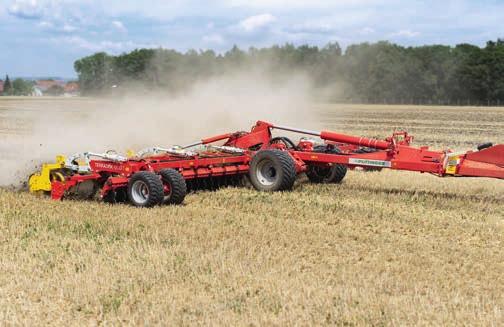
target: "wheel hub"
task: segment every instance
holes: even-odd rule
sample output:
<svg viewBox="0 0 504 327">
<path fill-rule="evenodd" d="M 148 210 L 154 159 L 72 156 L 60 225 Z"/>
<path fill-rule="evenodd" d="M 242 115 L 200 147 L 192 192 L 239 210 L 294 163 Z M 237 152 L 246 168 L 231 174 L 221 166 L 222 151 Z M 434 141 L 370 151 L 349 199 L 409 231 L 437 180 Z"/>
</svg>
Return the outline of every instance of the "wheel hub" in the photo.
<svg viewBox="0 0 504 327">
<path fill-rule="evenodd" d="M 143 204 L 147 202 L 149 197 L 149 189 L 146 183 L 140 180 L 137 181 L 136 180 L 132 186 L 131 193 L 133 200 L 139 204 Z"/>
<path fill-rule="evenodd" d="M 258 164 L 256 170 L 256 175 L 259 182 L 264 185 L 273 185 L 275 182 L 277 178 L 277 173 L 276 169 L 271 161 L 265 160 L 264 160 Z"/>
</svg>

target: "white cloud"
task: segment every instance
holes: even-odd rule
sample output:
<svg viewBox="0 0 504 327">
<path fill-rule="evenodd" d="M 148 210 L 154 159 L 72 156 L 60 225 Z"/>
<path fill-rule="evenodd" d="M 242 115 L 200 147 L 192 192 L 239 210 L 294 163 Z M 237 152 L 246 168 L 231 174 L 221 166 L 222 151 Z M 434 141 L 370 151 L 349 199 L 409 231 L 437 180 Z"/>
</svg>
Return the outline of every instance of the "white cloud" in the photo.
<svg viewBox="0 0 504 327">
<path fill-rule="evenodd" d="M 239 23 L 240 27 L 247 31 L 253 31 L 257 29 L 262 28 L 271 24 L 277 20 L 276 17 L 270 14 L 260 14 L 262 15 L 257 15 L 249 17 L 243 20 Z"/>
<path fill-rule="evenodd" d="M 416 37 L 420 35 L 420 32 L 413 31 L 408 29 L 402 29 L 404 30 L 400 30 L 389 35 L 391 37 L 400 37 L 411 38 Z"/>
<path fill-rule="evenodd" d="M 151 44 L 143 44 L 137 43 L 130 41 L 111 41 L 107 40 L 97 41 L 90 41 L 82 37 L 78 36 L 66 36 L 68 37 L 51 38 L 50 41 L 57 44 L 66 44 L 75 48 L 79 50 L 84 50 L 93 52 L 104 51 L 115 53 L 132 50 L 138 48 L 154 48 L 159 47 L 159 45 Z"/>
<path fill-rule="evenodd" d="M 54 26 L 55 25 L 51 22 L 46 21 L 42 21 L 38 24 L 40 27 L 47 28 L 53 28 Z"/>
<path fill-rule="evenodd" d="M 102 41 L 97 43 L 89 41 L 81 37 L 77 36 L 71 36 L 73 37 L 54 38 L 50 40 L 56 43 L 60 43 L 58 44 L 64 43 L 77 48 L 92 51 L 100 51 L 105 50 L 111 46 L 116 49 L 121 47 L 122 45 L 118 43 L 113 45 L 110 41 L 106 43 Z"/>
<path fill-rule="evenodd" d="M 75 32 L 77 29 L 78 28 L 69 24 L 64 24 L 62 28 L 60 29 L 64 32 L 71 33 L 71 32 Z"/>
<path fill-rule="evenodd" d="M 252 1 L 248 0 L 227 0 L 223 2 L 230 6 L 242 7 L 261 8 L 318 8 L 331 7 L 345 5 L 352 5 L 358 3 L 370 3 L 377 2 L 374 0 L 348 0 L 344 1 L 324 0 L 311 0 L 309 3 L 305 0 L 256 0 Z"/>
<path fill-rule="evenodd" d="M 118 20 L 114 20 L 113 22 L 112 20 L 112 26 L 116 29 L 120 31 L 126 31 L 126 28 L 122 22 Z"/>
<path fill-rule="evenodd" d="M 221 45 L 225 43 L 225 41 L 223 37 L 219 34 L 209 34 L 211 35 L 206 35 L 202 38 L 203 42 L 210 44 L 212 44 Z"/>
<path fill-rule="evenodd" d="M 38 22 L 38 26 L 44 30 L 53 32 L 74 33 L 80 30 L 79 29 L 79 28 L 71 24 L 64 22 L 59 22 L 45 21 L 46 20 Z"/>
<path fill-rule="evenodd" d="M 362 35 L 367 35 L 374 34 L 376 32 L 375 29 L 368 27 L 366 27 L 362 29 L 358 32 Z"/>
<path fill-rule="evenodd" d="M 321 21 L 311 20 L 300 24 L 296 24 L 291 27 L 292 28 L 287 28 L 288 31 L 292 33 L 312 34 L 316 34 L 321 33 L 323 34 L 331 31 L 334 30 L 334 26 L 330 23 L 326 21 Z"/>
<path fill-rule="evenodd" d="M 13 16 L 20 18 L 27 19 L 37 19 L 42 17 L 45 8 L 44 4 L 39 1 L 35 0 L 14 0 L 8 8 L 8 13 Z"/>
</svg>

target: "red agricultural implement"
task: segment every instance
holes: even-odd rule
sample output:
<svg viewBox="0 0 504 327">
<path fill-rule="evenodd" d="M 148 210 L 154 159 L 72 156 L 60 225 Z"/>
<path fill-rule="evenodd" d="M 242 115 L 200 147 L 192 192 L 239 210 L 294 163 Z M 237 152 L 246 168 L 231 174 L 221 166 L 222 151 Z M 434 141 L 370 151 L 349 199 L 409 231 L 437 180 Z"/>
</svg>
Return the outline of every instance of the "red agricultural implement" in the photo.
<svg viewBox="0 0 504 327">
<path fill-rule="evenodd" d="M 243 177 L 247 176 L 254 187 L 260 191 L 283 191 L 290 190 L 299 174 L 306 173 L 310 181 L 316 183 L 341 183 L 348 169 L 362 168 L 375 170 L 388 169 L 414 171 L 442 176 L 504 178 L 504 145 L 483 144 L 473 151 L 458 153 L 450 151 L 433 151 L 425 147 L 416 148 L 409 145 L 413 138 L 406 132 L 397 132 L 384 140 L 351 136 L 328 131 L 317 132 L 276 125 L 259 120 L 250 132 L 236 132 L 208 138 L 184 147 L 146 149 L 133 156 L 127 157 L 111 153 L 100 154 L 86 153 L 66 158 L 59 156 L 56 163 L 43 165 L 41 172 L 31 176 L 29 183 L 32 192 L 48 192 L 56 200 L 75 197 L 98 198 L 108 202 L 129 202 L 136 206 L 149 207 L 160 204 L 181 204 L 188 191 L 199 189 L 213 189 L 228 185 L 240 185 Z M 298 133 L 323 140 L 303 138 L 296 144 L 287 137 L 273 137 L 272 130 L 280 130 Z"/>
</svg>

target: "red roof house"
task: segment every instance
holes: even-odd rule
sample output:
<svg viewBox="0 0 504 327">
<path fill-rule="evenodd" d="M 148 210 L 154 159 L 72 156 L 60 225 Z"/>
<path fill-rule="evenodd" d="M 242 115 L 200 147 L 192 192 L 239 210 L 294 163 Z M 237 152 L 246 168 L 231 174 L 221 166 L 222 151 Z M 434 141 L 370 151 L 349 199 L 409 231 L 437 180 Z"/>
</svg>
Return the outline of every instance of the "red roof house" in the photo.
<svg viewBox="0 0 504 327">
<path fill-rule="evenodd" d="M 76 82 L 68 82 L 64 87 L 65 94 L 66 93 L 75 93 L 79 91 L 79 84 Z"/>
<path fill-rule="evenodd" d="M 49 89 L 54 86 L 62 86 L 61 83 L 61 82 L 53 80 L 37 80 L 36 82 L 36 86 L 43 92 L 47 91 Z"/>
</svg>

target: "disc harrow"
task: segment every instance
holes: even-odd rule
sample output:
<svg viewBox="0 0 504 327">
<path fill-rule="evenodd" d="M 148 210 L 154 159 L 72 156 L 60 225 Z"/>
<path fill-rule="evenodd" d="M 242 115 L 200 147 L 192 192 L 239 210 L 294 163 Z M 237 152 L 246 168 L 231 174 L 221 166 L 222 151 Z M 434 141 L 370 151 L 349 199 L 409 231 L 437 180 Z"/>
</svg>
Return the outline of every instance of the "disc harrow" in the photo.
<svg viewBox="0 0 504 327">
<path fill-rule="evenodd" d="M 121 203 L 128 202 L 137 207 L 150 207 L 162 204 L 182 204 L 187 192 L 207 190 L 213 191 L 223 187 L 237 187 L 245 185 L 244 179 L 248 178 L 255 189 L 266 192 L 285 191 L 291 190 L 298 175 L 305 173 L 312 183 L 341 183 L 349 170 L 357 169 L 366 170 L 392 169 L 428 173 L 441 177 L 480 177 L 504 179 L 504 145 L 483 144 L 468 152 L 456 152 L 449 150 L 434 151 L 425 146 L 419 147 L 410 146 L 414 138 L 406 132 L 397 132 L 383 140 L 341 134 L 329 131 L 312 131 L 258 121 L 249 132 L 234 132 L 203 139 L 185 146 L 161 147 L 151 147 L 125 156 L 112 151 L 104 153 L 85 152 L 68 157 L 58 155 L 55 163 L 44 164 L 41 170 L 30 177 L 29 182 L 30 191 L 36 193 L 49 193 L 54 200 L 79 198 L 90 199 L 99 199 L 109 203 Z M 275 130 L 294 132 L 306 135 L 296 143 L 284 136 L 272 136 Z"/>
</svg>

